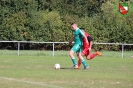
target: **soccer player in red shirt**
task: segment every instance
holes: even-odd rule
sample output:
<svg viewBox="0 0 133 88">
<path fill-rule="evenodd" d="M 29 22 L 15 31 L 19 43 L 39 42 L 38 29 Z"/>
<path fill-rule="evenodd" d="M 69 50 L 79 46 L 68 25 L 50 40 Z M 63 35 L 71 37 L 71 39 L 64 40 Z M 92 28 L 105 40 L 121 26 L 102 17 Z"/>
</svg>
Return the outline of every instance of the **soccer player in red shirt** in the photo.
<svg viewBox="0 0 133 88">
<path fill-rule="evenodd" d="M 80 28 L 87 38 L 89 43 L 89 44 L 86 42 L 84 38 L 83 39 L 83 47 L 82 56 L 86 56 L 87 60 L 90 60 L 97 56 L 102 56 L 102 54 L 98 51 L 93 54 L 91 54 L 92 44 L 92 40 L 93 40 L 89 34 L 84 31 L 84 28 Z M 78 61 L 78 68 L 80 68 L 81 63 L 82 63 L 80 59 Z"/>
</svg>

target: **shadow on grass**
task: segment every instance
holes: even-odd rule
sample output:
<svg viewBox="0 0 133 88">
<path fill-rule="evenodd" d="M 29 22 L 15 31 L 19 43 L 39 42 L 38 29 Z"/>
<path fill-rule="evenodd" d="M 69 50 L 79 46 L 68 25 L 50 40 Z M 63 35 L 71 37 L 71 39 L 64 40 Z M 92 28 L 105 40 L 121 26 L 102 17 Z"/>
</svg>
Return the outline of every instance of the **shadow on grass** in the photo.
<svg viewBox="0 0 133 88">
<path fill-rule="evenodd" d="M 73 68 L 64 67 L 62 68 L 59 69 L 71 69 Z"/>
</svg>

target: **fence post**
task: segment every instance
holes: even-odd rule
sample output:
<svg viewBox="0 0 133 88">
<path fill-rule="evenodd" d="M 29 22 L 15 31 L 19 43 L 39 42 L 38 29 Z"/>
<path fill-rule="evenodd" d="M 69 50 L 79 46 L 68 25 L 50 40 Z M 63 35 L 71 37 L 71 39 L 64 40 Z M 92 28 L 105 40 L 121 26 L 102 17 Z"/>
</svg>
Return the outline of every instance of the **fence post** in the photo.
<svg viewBox="0 0 133 88">
<path fill-rule="evenodd" d="M 54 58 L 54 41 L 53 44 L 53 50 L 52 55 Z"/>
<path fill-rule="evenodd" d="M 18 57 L 20 54 L 20 42 L 18 42 Z"/>
<path fill-rule="evenodd" d="M 122 59 L 124 56 L 124 44 L 122 44 Z"/>
</svg>

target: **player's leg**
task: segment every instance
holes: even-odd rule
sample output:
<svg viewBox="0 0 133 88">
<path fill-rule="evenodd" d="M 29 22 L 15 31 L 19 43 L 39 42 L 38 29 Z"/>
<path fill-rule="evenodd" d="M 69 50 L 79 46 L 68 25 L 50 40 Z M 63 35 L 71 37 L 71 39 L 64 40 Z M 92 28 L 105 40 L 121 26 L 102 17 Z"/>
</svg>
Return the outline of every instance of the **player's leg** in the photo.
<svg viewBox="0 0 133 88">
<path fill-rule="evenodd" d="M 82 63 L 81 59 L 78 59 L 78 67 L 79 69 Z"/>
<path fill-rule="evenodd" d="M 82 63 L 82 62 L 79 56 L 79 52 L 77 53 L 78 61 L 78 69 L 80 69 L 80 67 Z"/>
<path fill-rule="evenodd" d="M 78 57 L 79 58 L 78 61 L 78 67 L 79 69 L 82 63 L 81 59 Z M 86 52 L 86 49 L 84 48 L 81 54 L 83 56 L 85 56 Z M 78 56 L 78 55 L 77 54 L 77 56 Z"/>
<path fill-rule="evenodd" d="M 84 67 L 84 69 L 87 69 L 89 67 L 84 59 L 82 55 L 82 46 L 79 51 L 78 56 L 80 59 Z"/>
<path fill-rule="evenodd" d="M 74 65 L 73 68 L 78 68 L 75 56 L 74 57 L 74 52 L 77 52 L 78 48 L 79 50 L 79 45 L 74 45 L 71 50 L 70 49 L 69 56 L 70 56 L 72 61 Z"/>
<path fill-rule="evenodd" d="M 91 53 L 88 49 L 87 53 L 88 52 L 87 56 L 86 56 L 88 61 L 89 60 L 90 60 L 97 56 L 102 56 L 102 55 L 98 50 L 96 53 L 92 54 L 89 53 Z"/>
</svg>

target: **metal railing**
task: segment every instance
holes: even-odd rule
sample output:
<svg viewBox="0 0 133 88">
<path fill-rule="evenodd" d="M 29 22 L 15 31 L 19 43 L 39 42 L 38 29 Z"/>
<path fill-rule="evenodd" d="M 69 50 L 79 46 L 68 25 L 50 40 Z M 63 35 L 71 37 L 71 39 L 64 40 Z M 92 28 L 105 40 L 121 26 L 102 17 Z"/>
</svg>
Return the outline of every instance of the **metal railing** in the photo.
<svg viewBox="0 0 133 88">
<path fill-rule="evenodd" d="M 23 43 L 40 43 L 44 44 L 47 43 L 52 44 L 53 48 L 52 46 L 52 56 L 54 57 L 55 54 L 54 53 L 55 49 L 54 51 L 55 47 L 54 49 L 55 45 L 55 44 L 59 44 L 63 43 L 61 44 L 68 43 L 70 42 L 43 42 L 29 41 L 0 41 L 1 42 L 7 42 L 8 43 L 9 42 L 18 43 L 18 51 L 17 49 L 18 53 L 18 56 L 20 56 L 20 44 Z M 124 56 L 124 46 L 127 45 L 133 45 L 133 44 L 129 44 L 115 43 L 101 43 L 95 42 L 92 44 L 97 44 L 110 45 L 121 45 L 122 47 L 122 59 Z"/>
</svg>

